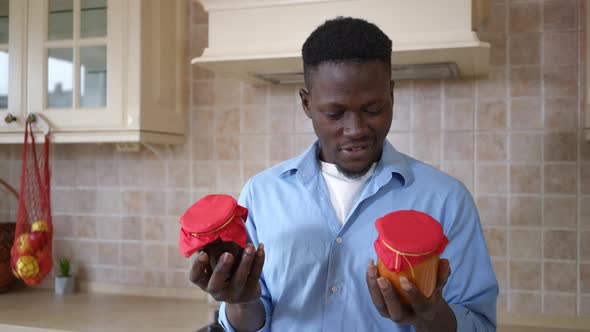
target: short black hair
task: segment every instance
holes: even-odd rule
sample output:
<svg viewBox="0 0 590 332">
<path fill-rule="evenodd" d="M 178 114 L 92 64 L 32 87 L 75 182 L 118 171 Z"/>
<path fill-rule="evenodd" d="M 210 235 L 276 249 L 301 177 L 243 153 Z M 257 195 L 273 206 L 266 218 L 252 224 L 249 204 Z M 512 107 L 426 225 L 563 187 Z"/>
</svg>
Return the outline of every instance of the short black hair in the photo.
<svg viewBox="0 0 590 332">
<path fill-rule="evenodd" d="M 381 29 L 374 24 L 362 19 L 349 17 L 339 17 L 326 21 L 314 30 L 306 40 L 303 45 L 302 50 L 302 54 L 304 69 L 304 79 L 307 87 L 309 88 L 309 77 L 312 70 L 322 63 L 327 62 L 337 63 L 347 61 L 365 61 L 380 60 L 391 69 L 392 41 Z"/>
</svg>

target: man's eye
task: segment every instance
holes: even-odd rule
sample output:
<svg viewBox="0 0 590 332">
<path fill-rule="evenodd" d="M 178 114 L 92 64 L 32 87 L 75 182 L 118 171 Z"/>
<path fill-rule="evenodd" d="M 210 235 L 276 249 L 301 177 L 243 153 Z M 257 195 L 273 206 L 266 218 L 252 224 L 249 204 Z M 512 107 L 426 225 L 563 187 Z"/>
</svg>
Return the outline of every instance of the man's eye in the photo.
<svg viewBox="0 0 590 332">
<path fill-rule="evenodd" d="M 325 114 L 327 118 L 332 119 L 338 119 L 342 117 L 343 113 L 344 112 L 326 112 Z"/>
<path fill-rule="evenodd" d="M 382 110 L 384 108 L 369 108 L 365 110 L 366 113 L 373 114 L 379 114 Z"/>
</svg>

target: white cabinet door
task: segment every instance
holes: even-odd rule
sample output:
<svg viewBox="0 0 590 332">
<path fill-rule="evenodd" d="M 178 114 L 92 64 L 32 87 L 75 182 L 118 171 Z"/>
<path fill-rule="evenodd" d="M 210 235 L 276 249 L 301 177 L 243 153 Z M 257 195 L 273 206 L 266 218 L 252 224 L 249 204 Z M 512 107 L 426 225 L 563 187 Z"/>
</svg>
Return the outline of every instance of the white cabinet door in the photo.
<svg viewBox="0 0 590 332">
<path fill-rule="evenodd" d="M 23 132 L 24 117 L 25 111 L 24 99 L 25 88 L 24 79 L 26 55 L 25 53 L 27 12 L 27 0 L 0 0 L 0 133 L 4 135 L 18 135 Z"/>
<path fill-rule="evenodd" d="M 122 67 L 124 35 L 123 22 L 126 1 L 116 0 L 29 0 L 28 60 L 27 87 L 28 113 L 39 113 L 47 119 L 55 131 L 91 131 L 114 130 L 129 127 L 124 116 L 123 96 L 125 92 Z"/>
<path fill-rule="evenodd" d="M 186 86 L 184 65 L 187 0 L 0 0 L 0 143 L 22 143 L 25 120 L 30 113 L 38 114 L 51 125 L 54 143 L 108 142 L 183 143 L 186 117 L 183 105 Z M 10 114 L 19 120 L 6 124 L 4 118 Z"/>
</svg>

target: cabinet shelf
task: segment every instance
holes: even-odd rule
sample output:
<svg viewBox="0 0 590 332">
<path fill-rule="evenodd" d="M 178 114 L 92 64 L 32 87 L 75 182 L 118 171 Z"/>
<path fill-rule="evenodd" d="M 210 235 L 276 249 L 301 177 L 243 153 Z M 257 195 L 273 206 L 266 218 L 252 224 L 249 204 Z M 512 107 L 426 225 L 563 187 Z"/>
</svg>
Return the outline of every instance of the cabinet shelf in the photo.
<svg viewBox="0 0 590 332">
<path fill-rule="evenodd" d="M 101 10 L 105 10 L 108 8 L 106 7 L 94 7 L 90 8 L 81 8 L 80 11 L 83 12 Z M 73 9 L 71 10 L 60 10 L 52 11 L 48 12 L 51 14 L 66 13 L 72 13 L 74 12 Z M 1 15 L 0 17 L 1 19 Z"/>
</svg>

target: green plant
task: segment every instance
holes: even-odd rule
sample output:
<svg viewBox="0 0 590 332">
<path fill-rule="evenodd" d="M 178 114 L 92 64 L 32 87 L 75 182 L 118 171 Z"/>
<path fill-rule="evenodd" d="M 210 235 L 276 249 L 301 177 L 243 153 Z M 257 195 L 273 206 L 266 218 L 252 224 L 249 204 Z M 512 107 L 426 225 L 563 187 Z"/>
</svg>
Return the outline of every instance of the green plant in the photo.
<svg viewBox="0 0 590 332">
<path fill-rule="evenodd" d="M 59 276 L 62 277 L 69 277 L 70 275 L 70 260 L 67 258 L 63 258 L 59 259 L 59 269 L 60 273 Z"/>
</svg>

